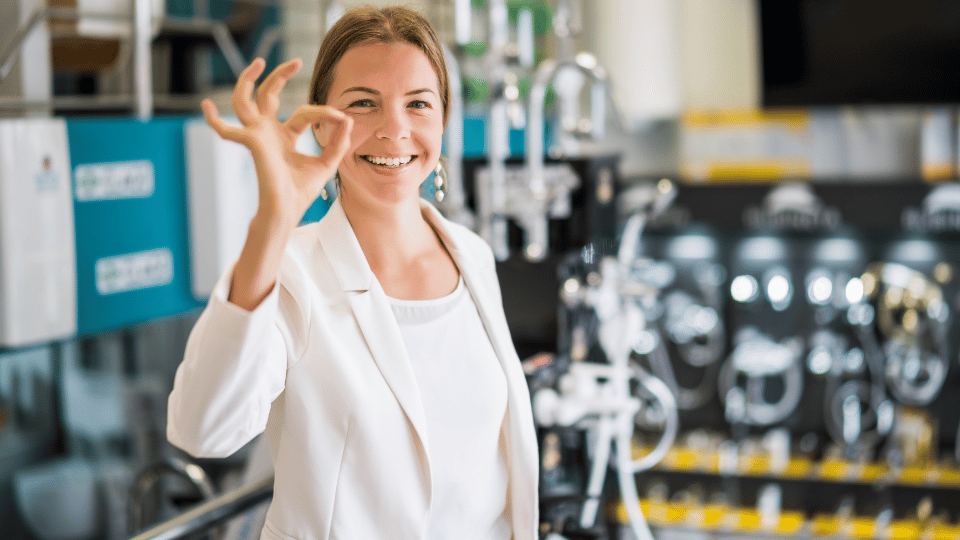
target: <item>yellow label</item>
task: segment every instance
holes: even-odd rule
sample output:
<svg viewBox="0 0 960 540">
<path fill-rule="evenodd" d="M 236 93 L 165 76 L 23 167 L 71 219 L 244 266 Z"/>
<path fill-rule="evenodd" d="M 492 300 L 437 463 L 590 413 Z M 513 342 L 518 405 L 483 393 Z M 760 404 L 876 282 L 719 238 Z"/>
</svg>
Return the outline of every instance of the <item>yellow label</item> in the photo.
<svg viewBox="0 0 960 540">
<path fill-rule="evenodd" d="M 836 480 L 846 479 L 850 468 L 848 463 L 844 461 L 833 459 L 827 459 L 820 464 L 820 476 L 827 479 Z"/>
<path fill-rule="evenodd" d="M 674 468 L 678 470 L 693 470 L 697 468 L 698 460 L 699 457 L 697 452 L 688 448 L 676 448 L 667 455 L 671 455 L 671 462 Z"/>
<path fill-rule="evenodd" d="M 686 512 L 686 508 L 680 505 L 675 505 L 645 500 L 641 502 L 641 509 L 646 519 L 652 523 L 663 525 L 674 523 L 682 521 Z M 629 519 L 624 506 L 622 516 L 618 511 L 618 518 L 620 518 L 622 523 L 628 523 Z"/>
<path fill-rule="evenodd" d="M 899 478 L 902 483 L 915 484 L 922 484 L 926 483 L 927 475 L 926 469 L 918 467 L 905 467 L 901 472 Z"/>
<path fill-rule="evenodd" d="M 746 460 L 744 472 L 751 475 L 763 475 L 768 473 L 770 469 L 770 460 L 768 456 L 764 455 L 752 456 Z"/>
<path fill-rule="evenodd" d="M 914 521 L 894 521 L 887 529 L 887 537 L 891 540 L 914 540 L 920 533 L 920 526 Z"/>
<path fill-rule="evenodd" d="M 960 486 L 960 470 L 956 469 L 946 468 L 942 468 L 940 471 L 940 484 L 948 486 Z"/>
<path fill-rule="evenodd" d="M 945 524 L 938 524 L 933 532 L 933 536 L 934 540 L 955 540 L 960 537 L 960 526 L 952 526 Z"/>
<path fill-rule="evenodd" d="M 783 512 L 775 529 L 779 534 L 792 535 L 799 533 L 803 526 L 805 521 L 804 514 L 797 512 Z"/>
<path fill-rule="evenodd" d="M 748 183 L 764 183 L 786 178 L 803 177 L 810 177 L 810 164 L 805 161 L 781 158 L 777 159 L 733 162 L 713 162 L 705 165 L 707 181 L 732 181 Z M 689 177 L 696 175 L 690 174 L 683 175 Z"/>
<path fill-rule="evenodd" d="M 840 521 L 834 516 L 817 516 L 813 519 L 812 526 L 812 531 L 815 536 L 825 536 L 837 534 L 840 528 Z"/>
<path fill-rule="evenodd" d="M 722 505 L 706 505 L 704 508 L 704 524 L 706 527 L 711 529 L 718 528 L 725 526 L 725 518 L 731 511 L 729 507 Z"/>
<path fill-rule="evenodd" d="M 954 176 L 955 170 L 952 164 L 948 163 L 929 163 L 921 165 L 921 172 L 923 180 L 930 182 L 938 182 L 952 179 Z"/>
<path fill-rule="evenodd" d="M 685 523 L 696 528 L 705 528 L 705 514 L 702 507 L 689 508 L 684 517 L 685 519 Z"/>
<path fill-rule="evenodd" d="M 809 113 L 802 109 L 728 109 L 726 110 L 693 110 L 685 112 L 682 116 L 681 120 L 685 128 L 704 128 L 738 126 L 762 126 L 772 124 L 779 124 L 797 130 L 803 130 L 807 128 L 809 123 Z"/>
<path fill-rule="evenodd" d="M 719 464 L 720 460 L 718 452 L 714 451 L 704 455 L 701 462 L 701 470 L 710 473 L 719 473 Z"/>
<path fill-rule="evenodd" d="M 868 518 L 855 518 L 847 525 L 848 535 L 857 538 L 869 539 L 873 537 L 875 532 L 875 520 Z"/>
<path fill-rule="evenodd" d="M 759 512 L 753 509 L 742 509 L 737 517 L 737 523 L 740 530 L 746 531 L 755 530 L 760 528 L 761 518 Z"/>
<path fill-rule="evenodd" d="M 808 475 L 812 466 L 810 460 L 803 458 L 792 458 L 789 462 L 783 474 L 788 477 L 796 477 L 794 478 L 804 477 Z"/>
<path fill-rule="evenodd" d="M 864 482 L 873 483 L 883 478 L 887 474 L 888 470 L 887 466 L 882 464 L 867 464 L 862 467 L 861 478 Z"/>
</svg>

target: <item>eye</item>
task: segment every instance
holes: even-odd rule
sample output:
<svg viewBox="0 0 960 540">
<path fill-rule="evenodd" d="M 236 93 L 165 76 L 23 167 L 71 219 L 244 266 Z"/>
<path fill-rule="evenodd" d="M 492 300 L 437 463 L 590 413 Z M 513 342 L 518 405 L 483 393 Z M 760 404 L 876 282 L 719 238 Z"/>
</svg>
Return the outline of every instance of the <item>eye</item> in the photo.
<svg viewBox="0 0 960 540">
<path fill-rule="evenodd" d="M 412 108 L 421 109 L 425 109 L 431 107 L 430 103 L 422 100 L 413 100 L 408 106 Z"/>
<path fill-rule="evenodd" d="M 365 99 L 360 99 L 353 102 L 349 105 L 349 108 L 360 107 L 371 107 L 375 105 L 371 99 L 363 98 Z"/>
</svg>

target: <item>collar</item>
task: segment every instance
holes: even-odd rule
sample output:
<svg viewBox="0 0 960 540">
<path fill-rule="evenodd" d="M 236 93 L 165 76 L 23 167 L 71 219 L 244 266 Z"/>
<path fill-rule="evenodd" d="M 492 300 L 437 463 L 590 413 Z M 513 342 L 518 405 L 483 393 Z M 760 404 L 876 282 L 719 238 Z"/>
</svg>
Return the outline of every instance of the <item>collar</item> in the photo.
<svg viewBox="0 0 960 540">
<path fill-rule="evenodd" d="M 354 231 L 343 209 L 341 200 L 336 198 L 327 213 L 317 224 L 320 243 L 327 254 L 342 291 L 360 292 L 369 290 L 376 278 L 364 254 Z M 462 255 L 449 229 L 450 224 L 435 207 L 421 198 L 420 205 L 422 214 L 428 223 L 436 233 L 456 264 L 462 268 Z"/>
</svg>

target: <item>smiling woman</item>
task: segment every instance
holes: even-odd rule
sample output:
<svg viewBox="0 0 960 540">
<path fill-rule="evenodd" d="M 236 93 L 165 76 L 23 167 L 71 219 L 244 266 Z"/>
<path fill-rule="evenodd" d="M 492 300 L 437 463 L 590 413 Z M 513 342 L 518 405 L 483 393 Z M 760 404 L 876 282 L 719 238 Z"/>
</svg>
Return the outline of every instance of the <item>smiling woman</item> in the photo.
<svg viewBox="0 0 960 540">
<path fill-rule="evenodd" d="M 419 196 L 418 186 L 436 166 L 440 156 L 443 131 L 443 106 L 440 98 L 439 81 L 426 55 L 418 48 L 407 43 L 374 43 L 353 47 L 343 55 L 330 91 L 328 104 L 353 118 L 350 149 L 338 168 L 345 196 L 343 202 L 349 209 L 359 197 L 388 204 L 399 199 Z M 321 147 L 330 143 L 321 133 L 318 137 Z"/>
<path fill-rule="evenodd" d="M 449 90 L 441 47 L 429 23 L 413 10 L 393 7 L 350 10 L 329 32 L 318 53 L 310 100 L 283 123 L 276 118 L 281 87 L 303 66 L 300 60 L 287 61 L 266 77 L 253 98 L 255 82 L 265 69 L 263 59 L 255 60 L 240 76 L 232 102 L 242 127 L 227 125 L 209 100 L 202 105 L 208 121 L 222 137 L 248 146 L 256 163 L 260 202 L 240 258 L 219 281 L 191 335 L 169 399 L 167 436 L 172 443 L 197 457 L 224 457 L 264 432 L 274 463 L 276 488 L 260 539 L 300 540 L 366 538 L 533 540 L 537 537 L 537 449 L 528 388 L 506 324 L 492 252 L 476 234 L 447 220 L 419 196 L 419 186 L 439 163 Z M 321 222 L 298 227 L 299 220 L 335 172 L 342 182 L 340 195 Z M 296 152 L 296 138 L 310 127 L 323 149 L 318 157 Z"/>
</svg>

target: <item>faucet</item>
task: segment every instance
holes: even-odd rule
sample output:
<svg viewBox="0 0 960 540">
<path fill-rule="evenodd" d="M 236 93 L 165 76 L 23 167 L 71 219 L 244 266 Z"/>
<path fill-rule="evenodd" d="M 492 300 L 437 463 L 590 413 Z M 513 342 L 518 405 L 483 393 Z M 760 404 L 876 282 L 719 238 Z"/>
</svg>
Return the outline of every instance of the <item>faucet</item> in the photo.
<svg viewBox="0 0 960 540">
<path fill-rule="evenodd" d="M 447 125 L 445 132 L 447 149 L 446 156 L 447 186 L 443 186 L 444 194 L 443 199 L 438 198 L 437 205 L 447 218 L 473 229 L 475 219 L 471 211 L 467 208 L 463 180 L 464 128 L 464 112 L 463 93 L 459 63 L 455 55 L 448 47 L 444 46 L 443 51 L 446 64 L 450 88 L 450 94 L 448 104 L 449 111 Z"/>
<path fill-rule="evenodd" d="M 129 499 L 129 530 L 131 534 L 135 534 L 148 524 L 145 514 L 146 497 L 163 476 L 170 475 L 177 476 L 192 484 L 203 500 L 209 500 L 215 496 L 215 488 L 209 477 L 202 467 L 178 457 L 172 456 L 160 462 L 147 466 L 139 472 L 134 480 Z M 222 537 L 222 531 L 215 534 L 215 538 Z"/>
<path fill-rule="evenodd" d="M 486 150 L 489 167 L 489 175 L 488 182 L 481 182 L 478 174 L 477 185 L 477 205 L 480 215 L 479 224 L 479 234 L 489 242 L 497 260 L 504 260 L 509 256 L 508 233 L 505 211 L 506 201 L 506 160 L 510 154 L 509 144 L 508 103 L 503 81 L 508 70 L 506 49 L 507 41 L 508 14 L 505 0 L 489 0 L 488 5 L 488 50 L 485 61 L 487 72 L 490 76 L 490 101 L 486 125 Z"/>
<path fill-rule="evenodd" d="M 592 81 L 592 96 L 606 96 L 606 75 L 593 56 L 587 53 L 580 53 L 574 59 L 560 61 L 549 59 L 543 62 L 537 70 L 528 100 L 527 127 L 525 139 L 525 173 L 531 201 L 542 206 L 542 211 L 525 213 L 521 218 L 521 225 L 525 232 L 525 251 L 528 256 L 539 254 L 541 258 L 545 255 L 549 240 L 548 235 L 548 206 L 561 197 L 568 198 L 569 192 L 574 186 L 549 186 L 545 176 L 543 127 L 544 123 L 544 105 L 547 87 L 557 78 L 558 73 L 568 68 L 576 68 L 588 76 Z M 603 101 L 595 98 L 592 101 L 592 123 L 593 135 L 598 138 L 602 138 L 606 111 Z"/>
<path fill-rule="evenodd" d="M 547 255 L 547 214 L 562 215 L 569 212 L 569 203 L 554 207 L 558 197 L 547 197 L 544 190 L 530 192 L 523 177 L 508 170 L 506 162 L 510 155 L 509 141 L 511 127 L 531 129 L 530 117 L 526 115 L 520 94 L 518 70 L 533 69 L 533 19 L 529 13 L 520 15 L 518 33 L 518 42 L 515 46 L 507 42 L 508 26 L 506 2 L 498 0 L 489 3 L 489 47 L 486 59 L 486 71 L 490 77 L 490 96 L 486 127 L 486 150 L 488 161 L 487 171 L 477 176 L 477 202 L 480 235 L 489 242 L 497 260 L 506 260 L 510 254 L 507 219 L 512 217 L 525 232 L 524 254 L 529 261 L 540 261 Z M 567 192 L 577 186 L 578 178 L 570 170 L 553 175 L 560 190 Z"/>
</svg>

